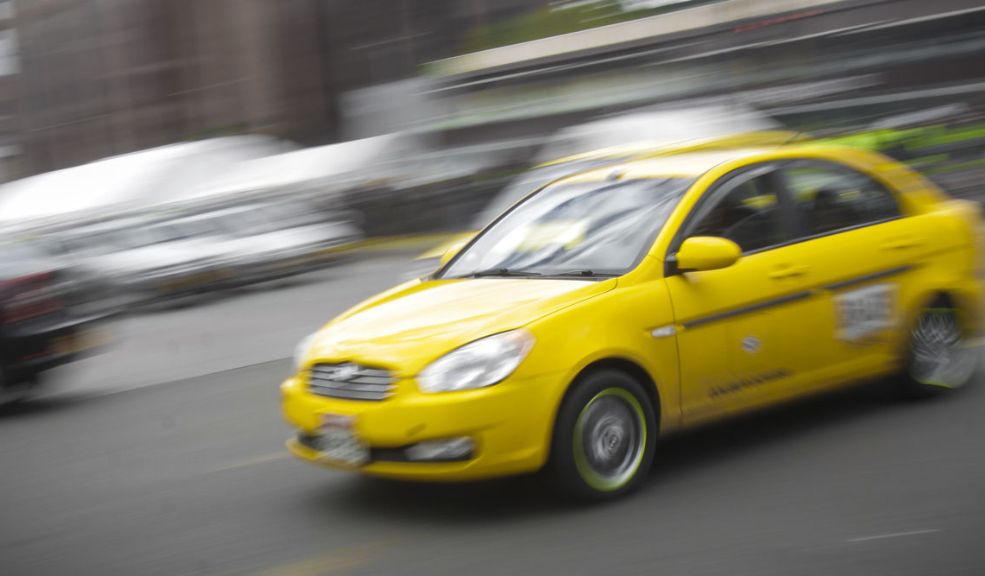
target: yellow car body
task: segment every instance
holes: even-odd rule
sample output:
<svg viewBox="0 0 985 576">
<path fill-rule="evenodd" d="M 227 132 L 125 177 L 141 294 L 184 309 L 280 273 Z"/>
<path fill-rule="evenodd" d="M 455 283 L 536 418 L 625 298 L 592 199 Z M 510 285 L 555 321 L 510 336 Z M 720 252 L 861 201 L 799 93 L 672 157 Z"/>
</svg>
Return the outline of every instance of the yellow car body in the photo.
<svg viewBox="0 0 985 576">
<path fill-rule="evenodd" d="M 572 386 L 585 374 L 602 368 L 622 372 L 639 382 L 655 415 L 655 429 L 645 440 L 777 403 L 900 371 L 906 361 L 911 330 L 924 310 L 941 298 L 953 303 L 966 334 L 978 333 L 981 315 L 980 216 L 975 204 L 953 199 L 913 171 L 881 155 L 861 150 L 799 143 L 790 145 L 687 151 L 623 163 L 573 175 L 561 183 L 583 184 L 682 177 L 691 182 L 634 268 L 613 278 L 443 278 L 412 280 L 361 303 L 324 326 L 300 353 L 298 370 L 281 385 L 284 417 L 300 434 L 287 443 L 292 453 L 308 461 L 339 467 L 354 467 L 331 459 L 304 439 L 317 438 L 326 423 L 341 422 L 374 456 L 355 467 L 362 473 L 396 478 L 456 481 L 540 471 L 551 460 L 559 414 Z M 898 217 L 782 242 L 772 247 L 730 257 L 715 246 L 732 242 L 698 239 L 681 249 L 682 233 L 721 183 L 758 169 L 777 170 L 800 162 L 819 163 L 865 176 L 889 192 L 899 207 Z M 512 373 L 494 385 L 467 390 L 434 393 L 422 392 L 417 377 L 437 358 L 480 338 L 519 329 L 532 336 L 533 346 Z M 308 384 L 314 365 L 347 363 L 386 371 L 393 382 L 387 397 L 377 401 L 331 397 L 313 393 Z M 408 447 L 442 438 L 470 438 L 473 448 L 467 458 L 455 461 L 409 461 L 399 454 Z M 870 318 L 865 299 L 875 298 L 877 319 Z M 822 192 L 800 190 L 809 206 Z M 680 270 L 684 257 L 703 270 Z M 751 198 L 749 204 L 769 204 L 761 198 Z"/>
</svg>

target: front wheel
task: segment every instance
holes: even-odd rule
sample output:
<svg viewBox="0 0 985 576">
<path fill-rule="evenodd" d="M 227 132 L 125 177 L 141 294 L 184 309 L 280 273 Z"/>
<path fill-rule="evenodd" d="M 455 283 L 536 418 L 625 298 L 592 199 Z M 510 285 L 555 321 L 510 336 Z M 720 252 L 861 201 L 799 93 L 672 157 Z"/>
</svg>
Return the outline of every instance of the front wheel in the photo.
<svg viewBox="0 0 985 576">
<path fill-rule="evenodd" d="M 612 370 L 605 370 L 592 373 L 579 380 L 565 398 L 558 416 L 554 433 L 549 471 L 555 483 L 568 495 L 583 499 L 601 500 L 618 496 L 635 489 L 645 477 L 652 463 L 656 437 L 656 420 L 653 407 L 639 382 L 625 373 Z"/>
<path fill-rule="evenodd" d="M 977 350 L 972 347 L 967 329 L 963 325 L 959 310 L 946 300 L 941 299 L 922 310 L 911 330 L 909 349 L 905 365 L 904 394 L 910 397 L 924 397 L 964 387 L 972 380 L 977 370 Z"/>
</svg>

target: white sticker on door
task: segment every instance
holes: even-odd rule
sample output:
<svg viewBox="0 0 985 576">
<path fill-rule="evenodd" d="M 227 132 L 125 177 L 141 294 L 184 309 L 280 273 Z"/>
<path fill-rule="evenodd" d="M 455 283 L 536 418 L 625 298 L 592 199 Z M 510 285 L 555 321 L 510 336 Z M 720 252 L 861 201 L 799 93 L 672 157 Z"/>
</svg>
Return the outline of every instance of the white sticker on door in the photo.
<svg viewBox="0 0 985 576">
<path fill-rule="evenodd" d="M 895 285 L 889 284 L 879 284 L 845 292 L 835 296 L 834 300 L 837 325 L 837 335 L 839 339 L 847 341 L 857 341 L 892 327 L 894 323 L 894 315 L 893 310 L 895 291 Z"/>
</svg>

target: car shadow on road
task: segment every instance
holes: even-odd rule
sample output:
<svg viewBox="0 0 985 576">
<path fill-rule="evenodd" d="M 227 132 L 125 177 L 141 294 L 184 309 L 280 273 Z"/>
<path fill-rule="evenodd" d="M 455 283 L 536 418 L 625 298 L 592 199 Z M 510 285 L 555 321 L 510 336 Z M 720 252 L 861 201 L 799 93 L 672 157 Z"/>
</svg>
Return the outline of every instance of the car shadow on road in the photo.
<svg viewBox="0 0 985 576">
<path fill-rule="evenodd" d="M 668 438 L 658 446 L 657 461 L 650 478 L 641 488 L 641 492 L 659 490 L 659 483 L 704 472 L 700 469 L 719 465 L 727 459 L 741 457 L 744 452 L 763 450 L 773 443 L 797 441 L 800 437 L 853 421 L 902 410 L 919 409 L 926 403 L 902 401 L 894 391 L 894 381 L 882 380 L 845 390 L 813 397 L 790 404 L 740 417 Z M 339 513 L 379 517 L 386 520 L 427 521 L 467 524 L 479 522 L 512 521 L 523 517 L 550 514 L 576 513 L 595 506 L 568 501 L 555 494 L 539 475 L 461 484 L 433 484 L 390 481 L 354 476 L 346 483 L 333 485 L 330 490 L 320 488 L 310 494 L 314 508 L 333 516 Z M 930 403 L 960 401 L 972 389 L 955 396 L 929 400 Z"/>
<path fill-rule="evenodd" d="M 668 477 L 692 473 L 703 466 L 712 466 L 726 457 L 736 457 L 749 450 L 762 450 L 772 443 L 796 442 L 798 437 L 859 419 L 865 419 L 876 414 L 905 409 L 916 404 L 902 399 L 896 391 L 897 383 L 890 379 L 882 379 L 854 387 L 805 398 L 760 411 L 756 411 L 686 432 L 665 440 L 658 449 L 658 464 L 651 480 L 657 482 Z"/>
<path fill-rule="evenodd" d="M 545 498 L 546 488 L 538 477 L 529 475 L 517 477 L 476 482 L 446 484 L 406 482 L 354 476 L 346 483 L 332 485 L 331 489 L 320 488 L 309 494 L 315 509 L 323 511 L 330 517 L 338 518 L 339 514 L 377 517 L 390 522 L 403 520 L 413 524 L 424 522 L 435 522 L 445 524 L 471 524 L 479 522 L 513 521 L 520 517 L 562 512 L 566 506 L 558 498 Z"/>
<path fill-rule="evenodd" d="M 0 405 L 0 422 L 23 418 L 31 418 L 43 415 L 48 415 L 77 408 L 81 404 L 93 400 L 93 396 L 78 394 L 59 394 L 55 395 L 38 397 L 30 397 L 23 400 Z"/>
</svg>

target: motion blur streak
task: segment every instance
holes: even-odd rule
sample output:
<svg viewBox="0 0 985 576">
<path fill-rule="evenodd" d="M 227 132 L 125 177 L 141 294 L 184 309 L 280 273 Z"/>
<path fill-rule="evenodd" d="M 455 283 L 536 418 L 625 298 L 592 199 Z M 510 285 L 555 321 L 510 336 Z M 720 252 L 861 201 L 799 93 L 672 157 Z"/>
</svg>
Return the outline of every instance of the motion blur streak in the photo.
<svg viewBox="0 0 985 576">
<path fill-rule="evenodd" d="M 653 473 L 626 499 L 586 508 L 562 502 L 536 476 L 441 486 L 368 479 L 296 463 L 282 445 L 302 427 L 284 425 L 276 385 L 291 374 L 291 352 L 308 335 L 325 331 L 326 322 L 401 282 L 421 306 L 357 317 L 362 334 L 397 333 L 387 344 L 423 350 L 420 369 L 450 351 L 454 331 L 476 334 L 504 317 L 497 330 L 526 329 L 534 309 L 548 316 L 581 305 L 577 289 L 599 294 L 632 288 L 633 274 L 611 261 L 639 238 L 632 227 L 674 220 L 671 213 L 696 180 L 719 166 L 709 160 L 726 150 L 840 149 L 835 162 L 876 153 L 900 163 L 871 166 L 872 183 L 899 188 L 900 212 L 873 204 L 864 183 L 834 189 L 818 171 L 771 160 L 792 193 L 749 193 L 728 215 L 780 212 L 777 226 L 753 225 L 748 233 L 782 238 L 809 227 L 818 236 L 846 230 L 853 205 L 885 217 L 876 221 L 897 232 L 826 250 L 736 279 L 770 252 L 735 252 L 727 227 L 665 257 L 640 262 L 654 268 L 654 284 L 703 289 L 706 277 L 733 278 L 723 291 L 666 306 L 640 283 L 636 312 L 575 323 L 539 334 L 519 366 L 497 362 L 490 341 L 439 365 L 448 388 L 479 358 L 487 369 L 478 388 L 424 398 L 406 363 L 393 372 L 327 367 L 324 396 L 292 411 L 323 425 L 326 405 L 338 421 L 373 411 L 494 395 L 534 361 L 558 374 L 575 368 L 538 356 L 547 341 L 654 318 L 633 332 L 675 398 L 661 398 L 661 430 L 754 395 L 781 391 L 801 366 L 826 366 L 835 338 L 849 357 L 880 341 L 924 393 L 966 381 L 981 359 L 980 301 L 969 294 L 985 279 L 985 5 L 980 0 L 0 0 L 0 574 L 654 574 L 755 575 L 979 575 L 985 562 L 985 385 L 923 403 L 887 400 L 903 381 L 892 378 L 659 440 Z M 491 447 L 452 429 L 446 437 L 426 436 L 456 422 L 518 424 L 546 396 L 533 379 L 524 383 L 534 400 L 515 403 L 500 417 L 486 409 L 448 409 L 414 427 L 392 411 L 381 429 L 388 434 L 421 435 L 414 443 L 384 442 L 361 456 L 454 455 L 464 470 Z M 529 195 L 564 179 L 573 184 L 550 218 L 500 241 L 481 232 Z M 962 293 L 930 295 L 916 318 L 899 316 L 918 297 L 892 288 L 932 267 Z M 628 203 L 665 186 L 661 203 L 619 212 L 615 194 L 576 196 L 588 180 L 600 182 Z M 423 313 L 433 286 L 471 283 L 469 296 Z M 548 273 L 516 267 L 546 250 L 573 256 Z M 625 185 L 644 166 L 663 170 L 653 187 Z M 328 396 L 381 393 L 375 408 Z M 454 468 L 456 462 L 390 462 L 391 466 Z M 834 336 L 798 346 L 788 331 Z M 530 426 L 502 437 L 519 446 L 533 438 Z M 777 324 L 770 313 L 786 304 L 802 311 Z M 385 347 L 370 337 L 357 352 L 369 358 Z M 630 428 L 608 426 L 609 451 Z M 684 158 L 703 158 L 707 171 L 690 171 Z M 442 266 L 463 278 L 429 280 Z M 702 360 L 678 371 L 689 350 Z M 355 421 L 355 433 L 372 434 L 365 421 Z M 720 346 L 694 339 L 715 332 Z M 927 228 L 893 223 L 921 218 Z"/>
</svg>

